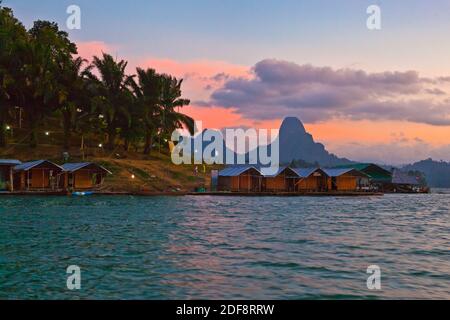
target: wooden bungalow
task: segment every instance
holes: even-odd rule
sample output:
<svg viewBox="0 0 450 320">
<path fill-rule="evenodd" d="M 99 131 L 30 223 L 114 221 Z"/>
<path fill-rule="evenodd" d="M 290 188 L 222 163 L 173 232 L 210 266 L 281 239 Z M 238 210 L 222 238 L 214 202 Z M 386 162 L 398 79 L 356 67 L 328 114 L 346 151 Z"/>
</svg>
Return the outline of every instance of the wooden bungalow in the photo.
<svg viewBox="0 0 450 320">
<path fill-rule="evenodd" d="M 262 186 L 261 191 L 279 192 L 295 192 L 295 183 L 299 177 L 295 171 L 289 167 L 280 167 L 276 173 L 272 175 L 265 175 L 262 181 Z"/>
<path fill-rule="evenodd" d="M 14 191 L 13 174 L 13 168 L 18 165 L 21 164 L 21 161 L 13 159 L 0 159 L 0 191 Z"/>
<path fill-rule="evenodd" d="M 112 173 L 102 166 L 94 163 L 88 162 L 83 163 L 67 163 L 62 165 L 63 171 L 63 176 L 60 181 L 60 185 L 63 189 L 78 190 L 85 190 L 94 189 L 100 187 L 103 183 L 106 176 Z"/>
<path fill-rule="evenodd" d="M 370 183 L 368 175 L 358 170 L 350 168 L 343 168 L 339 169 L 324 169 L 324 171 L 328 177 L 328 190 L 333 191 L 363 191 L 369 188 Z"/>
<path fill-rule="evenodd" d="M 47 160 L 39 160 L 37 161 L 28 162 L 17 165 L 13 168 L 13 186 L 15 191 L 36 190 L 41 190 L 45 191 L 58 189 L 60 175 L 63 170 L 63 168 L 56 164 Z"/>
<path fill-rule="evenodd" d="M 218 175 L 218 185 L 217 187 L 218 191 L 248 192 L 260 192 L 262 187 L 262 176 L 260 172 L 256 167 L 252 166 L 231 166 L 220 171 Z"/>
<path fill-rule="evenodd" d="M 296 173 L 298 177 L 295 181 L 295 191 L 302 192 L 323 192 L 328 191 L 328 176 L 325 171 L 319 168 L 293 168 L 292 170 Z"/>
<path fill-rule="evenodd" d="M 357 164 L 344 165 L 335 168 L 338 169 L 354 169 L 366 174 L 370 181 L 371 186 L 381 191 L 385 191 L 386 187 L 389 187 L 392 183 L 392 177 L 393 179 L 392 172 L 385 169 L 378 165 L 371 163 L 355 163 Z"/>
</svg>

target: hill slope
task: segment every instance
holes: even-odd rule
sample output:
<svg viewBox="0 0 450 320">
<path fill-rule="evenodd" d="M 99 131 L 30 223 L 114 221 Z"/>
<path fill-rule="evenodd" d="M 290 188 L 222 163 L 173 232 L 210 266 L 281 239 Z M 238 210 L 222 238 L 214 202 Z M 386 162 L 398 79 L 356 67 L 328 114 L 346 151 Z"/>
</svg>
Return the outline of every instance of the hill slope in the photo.
<svg viewBox="0 0 450 320">
<path fill-rule="evenodd" d="M 450 163 L 442 161 L 435 161 L 431 159 L 420 161 L 413 164 L 404 166 L 402 169 L 408 171 L 419 171 L 425 174 L 429 186 L 437 188 L 450 188 Z"/>
<path fill-rule="evenodd" d="M 210 183 L 210 170 L 216 168 L 213 166 L 198 166 L 198 175 L 194 174 L 194 165 L 185 165 L 177 166 L 172 163 L 169 155 L 155 151 L 149 156 L 145 156 L 139 153 L 118 151 L 111 153 L 92 148 L 86 150 L 84 160 L 79 148 L 71 148 L 69 162 L 81 162 L 86 161 L 95 162 L 102 165 L 113 173 L 105 179 L 104 191 L 123 192 L 136 192 L 140 191 L 149 192 L 191 192 L 200 187 L 208 187 Z M 27 161 L 39 159 L 47 159 L 59 164 L 64 164 L 62 156 L 61 147 L 53 145 L 40 145 L 34 149 L 30 149 L 26 144 L 14 144 L 9 146 L 7 150 L 1 150 L 0 154 L 0 158 L 12 158 Z"/>
</svg>

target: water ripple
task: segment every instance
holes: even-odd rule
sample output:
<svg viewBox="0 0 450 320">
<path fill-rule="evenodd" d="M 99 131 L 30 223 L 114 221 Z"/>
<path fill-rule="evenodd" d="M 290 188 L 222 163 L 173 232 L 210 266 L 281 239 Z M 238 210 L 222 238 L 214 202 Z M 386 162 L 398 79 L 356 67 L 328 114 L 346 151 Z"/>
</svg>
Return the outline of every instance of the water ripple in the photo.
<svg viewBox="0 0 450 320">
<path fill-rule="evenodd" d="M 3 197 L 0 203 L 0 299 L 7 299 L 237 299 L 335 299 L 450 298 L 450 209 L 450 195 L 445 189 L 429 195 L 388 195 L 384 197 L 346 198 L 202 197 L 92 197 L 80 198 L 58 197 Z M 82 272 L 82 290 L 73 292 L 66 289 L 66 267 L 73 264 L 80 265 Z M 366 267 L 373 264 L 380 265 L 382 272 L 382 290 L 373 292 L 366 289 Z"/>
</svg>

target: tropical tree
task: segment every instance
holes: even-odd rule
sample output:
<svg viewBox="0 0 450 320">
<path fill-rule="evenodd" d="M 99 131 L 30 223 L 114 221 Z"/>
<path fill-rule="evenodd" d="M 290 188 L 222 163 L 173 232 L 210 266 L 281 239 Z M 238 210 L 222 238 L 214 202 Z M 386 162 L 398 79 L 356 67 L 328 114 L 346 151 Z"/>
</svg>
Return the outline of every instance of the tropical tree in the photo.
<svg viewBox="0 0 450 320">
<path fill-rule="evenodd" d="M 153 139 L 155 136 L 160 123 L 159 118 L 161 111 L 161 104 L 160 106 L 162 83 L 162 77 L 153 69 L 145 69 L 137 68 L 138 83 L 134 82 L 132 84 L 134 93 L 136 97 L 136 103 L 139 107 L 141 120 L 145 138 L 144 149 L 143 154 L 150 154 L 153 143 Z"/>
<path fill-rule="evenodd" d="M 161 86 L 162 84 L 160 103 L 161 109 L 159 135 L 159 143 L 161 148 L 161 140 L 164 136 L 168 138 L 175 129 L 184 127 L 188 129 L 191 134 L 194 134 L 194 121 L 191 117 L 179 112 L 179 109 L 190 104 L 190 100 L 182 98 L 182 93 L 181 88 L 183 80 L 179 80 L 176 78 L 169 75 L 161 75 Z"/>
<path fill-rule="evenodd" d="M 58 24 L 46 21 L 36 21 L 29 31 L 14 17 L 12 10 L 1 6 L 0 0 L 0 147 L 6 146 L 6 128 L 16 107 L 21 108 L 28 131 L 29 145 L 33 147 L 37 146 L 37 130 L 49 119 L 53 120 L 56 114 L 60 117 L 64 132 L 63 147 L 69 149 L 72 134 L 88 132 L 106 135 L 106 149 L 114 150 L 117 137 L 123 138 L 125 150 L 129 149 L 130 145 L 137 147 L 144 142 L 144 154 L 150 154 L 155 137 L 159 137 L 159 144 L 161 148 L 163 138 L 169 138 L 174 129 L 184 127 L 193 133 L 194 129 L 194 120 L 180 112 L 180 108 L 189 105 L 190 101 L 182 97 L 181 87 L 183 81 L 169 75 L 158 74 L 154 69 L 145 69 L 137 68 L 137 81 L 126 73 L 127 62 L 123 60 L 117 61 L 110 55 L 105 53 L 98 57 L 94 57 L 91 65 L 85 67 L 86 61 L 81 58 L 76 58 L 77 50 L 76 45 L 70 41 L 66 32 L 59 30 Z"/>
<path fill-rule="evenodd" d="M 94 83 L 95 93 L 96 97 L 93 100 L 93 105 L 99 118 L 103 121 L 103 128 L 107 136 L 107 141 L 106 146 L 109 150 L 113 150 L 115 145 L 115 141 L 121 127 L 129 127 L 131 124 L 131 115 L 128 108 L 129 104 L 132 103 L 132 93 L 130 89 L 132 78 L 126 74 L 126 70 L 127 62 L 123 60 L 117 62 L 111 55 L 103 53 L 101 58 L 95 56 L 92 65 L 98 71 L 99 77 L 92 72 L 88 73 L 90 78 Z"/>
<path fill-rule="evenodd" d="M 15 105 L 17 96 L 16 92 L 18 84 L 17 79 L 17 71 L 20 67 L 20 62 L 18 52 L 19 47 L 24 45 L 27 38 L 27 33 L 25 27 L 15 18 L 11 9 L 2 7 L 0 2 L 0 147 L 6 146 L 6 135 L 7 121 L 11 119 L 10 115 Z"/>
<path fill-rule="evenodd" d="M 92 96 L 90 88 L 90 81 L 88 77 L 91 67 L 82 68 L 87 61 L 79 57 L 73 59 L 69 59 L 58 65 L 57 82 L 57 86 L 58 94 L 55 102 L 58 106 L 57 112 L 60 114 L 64 135 L 63 147 L 67 150 L 70 146 L 71 134 L 80 130 L 81 125 L 81 121 L 89 121 L 91 114 L 91 102 Z"/>
<path fill-rule="evenodd" d="M 120 135 L 124 142 L 124 150 L 128 151 L 131 145 L 137 150 L 142 141 L 143 137 L 145 134 L 145 128 L 142 116 L 142 111 L 138 100 L 134 95 L 129 96 L 130 102 L 126 105 L 127 113 L 128 117 L 121 117 L 118 122 L 120 130 Z"/>
<path fill-rule="evenodd" d="M 29 38 L 19 50 L 19 56 L 21 60 L 21 66 L 17 75 L 17 80 L 20 86 L 16 91 L 18 95 L 18 104 L 24 109 L 29 131 L 29 143 L 30 147 L 37 147 L 37 128 L 47 116 L 54 112 L 59 105 L 65 98 L 60 89 L 57 75 L 59 70 L 58 66 L 62 63 L 67 62 L 77 51 L 75 44 L 69 41 L 67 32 L 60 31 L 57 24 L 46 21 L 36 21 L 33 27 L 29 32 Z"/>
</svg>

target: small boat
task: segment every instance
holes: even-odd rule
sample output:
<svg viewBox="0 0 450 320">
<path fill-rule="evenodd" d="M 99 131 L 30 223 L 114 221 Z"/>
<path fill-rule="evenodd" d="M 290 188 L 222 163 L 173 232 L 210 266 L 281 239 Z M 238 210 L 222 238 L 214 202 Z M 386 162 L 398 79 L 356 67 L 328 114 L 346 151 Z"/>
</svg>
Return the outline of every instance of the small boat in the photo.
<svg viewBox="0 0 450 320">
<path fill-rule="evenodd" d="M 73 192 L 72 195 L 75 196 L 87 196 L 92 195 L 95 193 L 91 191 L 85 191 L 83 192 Z"/>
</svg>

